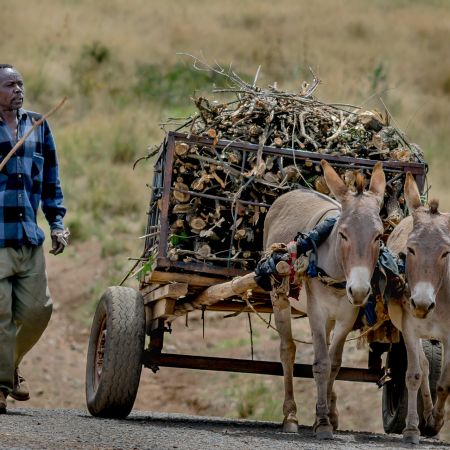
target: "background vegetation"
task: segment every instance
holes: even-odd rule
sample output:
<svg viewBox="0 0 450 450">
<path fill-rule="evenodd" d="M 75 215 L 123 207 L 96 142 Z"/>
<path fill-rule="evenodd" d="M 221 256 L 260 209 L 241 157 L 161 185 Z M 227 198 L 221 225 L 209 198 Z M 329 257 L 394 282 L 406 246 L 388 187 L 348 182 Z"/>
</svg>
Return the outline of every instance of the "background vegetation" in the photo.
<svg viewBox="0 0 450 450">
<path fill-rule="evenodd" d="M 147 146 L 161 142 L 163 134 L 159 124 L 171 116 L 187 116 L 193 109 L 190 98 L 194 91 L 207 90 L 218 80 L 192 70 L 190 59 L 176 54 L 181 51 L 202 56 L 209 61 L 233 66 L 238 73 L 251 76 L 262 66 L 259 84 L 266 85 L 275 82 L 283 89 L 295 90 L 311 78 L 308 67 L 312 67 L 323 82 L 316 94 L 324 101 L 349 103 L 383 110 L 383 102 L 391 113 L 396 125 L 423 148 L 430 166 L 429 177 L 431 195 L 440 198 L 442 209 L 450 209 L 449 189 L 450 101 L 450 59 L 448 53 L 450 38 L 450 3 L 444 0 L 315 0 L 255 0 L 191 1 L 169 0 L 76 0 L 23 0 L 19 7 L 13 2 L 3 2 L 1 8 L 2 36 L 0 43 L 0 62 L 14 64 L 22 73 L 26 81 L 28 109 L 45 112 L 66 94 L 70 101 L 51 121 L 59 149 L 62 177 L 68 210 L 67 224 L 72 230 L 73 253 L 82 242 L 100 242 L 104 271 L 84 288 L 96 300 L 95 294 L 108 285 L 117 284 L 130 266 L 127 256 L 139 256 L 142 243 L 136 238 L 144 232 L 149 193 L 145 185 L 151 181 L 151 163 L 147 162 L 132 170 L 133 160 L 147 153 Z M 253 402 L 249 400 L 241 406 L 243 416 L 253 417 Z M 78 316 L 90 321 L 91 310 L 83 306 Z M 264 384 L 252 387 L 255 395 L 266 394 Z"/>
</svg>

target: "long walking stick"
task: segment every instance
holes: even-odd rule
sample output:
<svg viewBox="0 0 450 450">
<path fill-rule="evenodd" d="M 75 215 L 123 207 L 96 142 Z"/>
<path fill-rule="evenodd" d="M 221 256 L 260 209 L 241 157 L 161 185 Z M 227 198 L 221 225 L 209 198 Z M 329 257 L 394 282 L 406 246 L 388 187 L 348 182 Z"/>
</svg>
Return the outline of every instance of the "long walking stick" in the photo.
<svg viewBox="0 0 450 450">
<path fill-rule="evenodd" d="M 9 160 L 14 154 L 23 144 L 33 131 L 38 127 L 49 117 L 62 107 L 68 97 L 64 97 L 61 102 L 38 120 L 34 123 L 30 130 L 28 130 L 26 134 L 19 140 L 9 152 L 0 164 L 0 172 Z"/>
</svg>

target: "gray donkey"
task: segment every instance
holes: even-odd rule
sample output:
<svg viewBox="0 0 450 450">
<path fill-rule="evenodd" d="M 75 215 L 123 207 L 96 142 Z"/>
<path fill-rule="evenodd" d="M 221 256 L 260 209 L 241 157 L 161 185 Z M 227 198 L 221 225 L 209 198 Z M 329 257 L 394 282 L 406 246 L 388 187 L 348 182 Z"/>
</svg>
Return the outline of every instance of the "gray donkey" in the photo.
<svg viewBox="0 0 450 450">
<path fill-rule="evenodd" d="M 408 288 L 403 297 L 390 300 L 388 304 L 389 315 L 395 326 L 402 331 L 407 352 L 407 361 L 406 384 L 408 392 L 408 409 L 405 428 L 403 432 L 404 441 L 411 443 L 419 443 L 419 419 L 417 409 L 417 394 L 420 387 L 424 406 L 425 434 L 431 436 L 436 435 L 442 427 L 444 422 L 445 403 L 450 390 L 450 229 L 450 214 L 438 212 L 438 201 L 431 201 L 428 207 L 421 206 L 419 191 L 412 175 L 408 172 L 405 184 L 405 197 L 411 216 L 402 220 L 389 237 L 387 244 L 389 248 L 398 254 L 406 254 L 406 277 Z M 429 364 L 421 345 L 420 338 L 440 340 L 444 347 L 444 359 L 442 373 L 437 385 L 437 399 L 434 407 L 431 398 L 428 378 L 429 372 Z"/>
<path fill-rule="evenodd" d="M 356 192 L 351 192 L 328 162 L 321 161 L 327 186 L 342 206 L 318 193 L 305 190 L 292 191 L 281 196 L 272 205 L 266 217 L 264 231 L 264 245 L 267 250 L 273 243 L 288 243 L 300 232 L 307 232 L 327 217 L 339 217 L 329 236 L 317 250 L 317 264 L 327 275 L 338 282 L 346 282 L 346 288 L 337 288 L 324 283 L 317 278 L 307 278 L 305 282 L 307 298 L 306 310 L 312 333 L 314 352 L 313 372 L 317 390 L 316 417 L 314 428 L 316 436 L 321 439 L 333 439 L 333 429 L 338 428 L 338 415 L 333 384 L 341 365 L 344 343 L 356 320 L 360 307 L 364 305 L 371 292 L 371 280 L 379 254 L 383 226 L 379 215 L 384 196 L 385 178 L 381 162 L 375 165 L 368 190 L 364 191 L 364 178 L 359 174 L 356 183 Z M 280 357 L 284 374 L 285 396 L 283 407 L 284 418 L 283 431 L 296 432 L 298 428 L 297 412 L 293 390 L 293 369 L 296 347 L 292 337 L 291 322 L 291 309 L 288 296 L 274 287 L 271 293 L 276 326 L 280 336 Z M 330 334 L 334 327 L 333 337 L 329 346 Z"/>
</svg>

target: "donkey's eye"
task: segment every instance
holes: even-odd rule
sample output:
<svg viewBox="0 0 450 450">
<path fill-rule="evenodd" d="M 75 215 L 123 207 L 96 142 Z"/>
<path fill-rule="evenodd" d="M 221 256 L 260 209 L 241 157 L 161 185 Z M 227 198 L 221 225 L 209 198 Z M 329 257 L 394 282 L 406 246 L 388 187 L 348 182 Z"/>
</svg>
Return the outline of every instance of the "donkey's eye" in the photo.
<svg viewBox="0 0 450 450">
<path fill-rule="evenodd" d="M 380 241 L 382 238 L 382 234 L 378 234 L 375 238 L 374 240 L 376 241 Z"/>
<path fill-rule="evenodd" d="M 446 258 L 450 253 L 450 251 L 447 251 L 443 253 L 442 258 Z"/>
<path fill-rule="evenodd" d="M 409 247 L 407 247 L 408 252 L 413 255 L 415 255 L 415 252 L 413 248 Z"/>
<path fill-rule="evenodd" d="M 339 236 L 345 241 L 346 241 L 348 240 L 346 236 L 341 232 L 339 232 Z"/>
</svg>

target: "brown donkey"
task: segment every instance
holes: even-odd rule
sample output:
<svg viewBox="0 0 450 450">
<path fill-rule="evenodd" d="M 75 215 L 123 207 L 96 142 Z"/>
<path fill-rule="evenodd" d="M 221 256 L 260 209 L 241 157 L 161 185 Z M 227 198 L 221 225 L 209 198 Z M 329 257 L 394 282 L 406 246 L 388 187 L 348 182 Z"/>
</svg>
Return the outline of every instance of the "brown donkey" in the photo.
<svg viewBox="0 0 450 450">
<path fill-rule="evenodd" d="M 317 278 L 307 278 L 305 282 L 307 301 L 306 310 L 311 328 L 314 351 L 313 373 L 317 389 L 316 418 L 314 428 L 317 437 L 323 439 L 333 438 L 333 430 L 339 425 L 333 383 L 340 368 L 345 339 L 352 329 L 360 308 L 364 305 L 371 292 L 371 278 L 378 258 L 383 227 L 379 214 L 384 195 L 385 178 L 381 162 L 375 165 L 370 182 L 369 190 L 364 191 L 364 180 L 361 175 L 357 177 L 357 191 L 352 193 L 331 166 L 326 161 L 321 162 L 326 183 L 341 205 L 320 194 L 305 190 L 292 191 L 281 196 L 272 205 L 266 217 L 264 232 L 264 245 L 267 250 L 274 243 L 288 243 L 300 232 L 307 232 L 327 217 L 339 217 L 326 241 L 317 250 L 317 265 L 330 277 L 338 282 L 346 282 L 346 288 L 335 288 L 322 282 Z M 298 427 L 293 389 L 293 367 L 296 347 L 292 337 L 290 304 L 287 295 L 273 287 L 271 295 L 276 326 L 280 336 L 280 357 L 283 368 L 285 390 L 283 431 L 296 432 Z M 329 338 L 334 326 L 334 333 L 329 347 Z"/>
<path fill-rule="evenodd" d="M 450 216 L 439 212 L 437 200 L 430 202 L 429 208 L 421 206 L 419 191 L 412 175 L 408 172 L 405 184 L 405 197 L 411 216 L 403 219 L 390 236 L 387 244 L 393 252 L 406 254 L 406 274 L 408 289 L 402 298 L 390 300 L 388 304 L 389 314 L 394 325 L 402 331 L 407 352 L 407 361 L 406 384 L 408 392 L 408 411 L 403 435 L 406 442 L 419 443 L 419 419 L 417 411 L 417 394 L 420 387 L 423 399 L 425 426 L 424 433 L 431 436 L 437 434 L 443 425 L 444 418 L 445 402 L 450 390 Z M 433 408 L 428 380 L 429 364 L 420 342 L 420 338 L 440 340 L 444 347 L 444 356 L 443 369 L 437 387 L 437 400 Z"/>
</svg>

